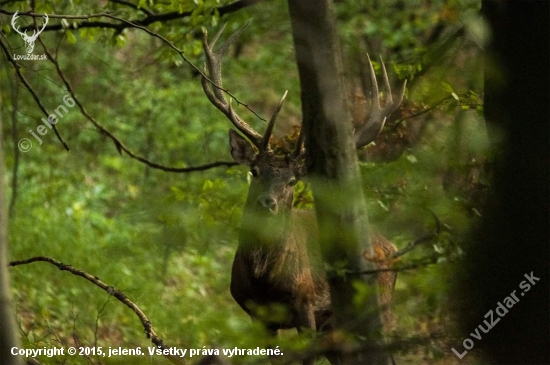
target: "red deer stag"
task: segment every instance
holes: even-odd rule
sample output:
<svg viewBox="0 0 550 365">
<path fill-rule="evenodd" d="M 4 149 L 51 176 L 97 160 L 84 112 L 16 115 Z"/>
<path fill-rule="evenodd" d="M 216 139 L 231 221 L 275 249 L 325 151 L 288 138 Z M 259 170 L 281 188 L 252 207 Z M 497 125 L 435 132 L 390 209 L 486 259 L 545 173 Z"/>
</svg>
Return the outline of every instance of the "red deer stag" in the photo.
<svg viewBox="0 0 550 365">
<path fill-rule="evenodd" d="M 301 133 L 294 152 L 280 157 L 270 148 L 269 141 L 277 117 L 286 96 L 286 92 L 271 118 L 263 137 L 258 133 L 238 115 L 226 99 L 223 91 L 203 77 L 202 86 L 208 98 L 231 122 L 236 129 L 244 135 L 246 139 L 233 130 L 228 131 L 232 157 L 237 163 L 248 166 L 252 177 L 247 200 L 244 208 L 238 247 L 233 264 L 230 290 L 234 299 L 252 318 L 262 321 L 271 333 L 276 334 L 279 329 L 290 328 L 320 330 L 329 327 L 328 320 L 331 315 L 331 301 L 328 284 L 325 278 L 315 237 L 317 229 L 314 211 L 293 209 L 294 185 L 305 175 Z M 383 77 L 387 93 L 384 109 L 380 107 L 378 87 L 373 67 L 370 63 L 372 109 L 371 114 L 361 128 L 356 131 L 356 147 L 360 148 L 372 142 L 380 132 L 387 116 L 397 109 L 403 97 L 405 85 L 400 89 L 397 99 L 393 100 L 385 67 L 382 62 Z M 222 56 L 242 31 L 243 27 L 228 38 L 218 51 L 214 51 L 215 44 L 224 28 L 222 28 L 210 44 L 205 33 L 203 44 L 206 60 L 205 70 L 213 83 L 222 88 Z M 381 288 L 381 300 L 386 326 L 391 321 L 390 302 L 396 275 L 393 271 L 378 274 L 378 281 Z M 373 234 L 371 239 L 376 255 L 374 259 L 381 268 L 388 264 L 379 258 L 387 257 L 397 250 L 395 246 L 381 235 Z M 278 305 L 286 309 L 285 315 L 268 309 Z M 268 308 L 267 314 L 260 315 L 259 307 Z M 309 359 L 303 364 L 313 364 L 313 360 Z"/>
</svg>

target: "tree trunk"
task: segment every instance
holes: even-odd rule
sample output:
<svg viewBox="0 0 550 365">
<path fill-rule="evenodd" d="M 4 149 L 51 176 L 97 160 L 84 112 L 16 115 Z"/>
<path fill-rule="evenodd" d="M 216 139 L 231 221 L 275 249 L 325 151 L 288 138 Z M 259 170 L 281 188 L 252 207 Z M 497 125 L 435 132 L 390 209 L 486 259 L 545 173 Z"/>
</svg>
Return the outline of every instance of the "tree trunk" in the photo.
<svg viewBox="0 0 550 365">
<path fill-rule="evenodd" d="M 375 280 L 373 276 L 344 275 L 336 273 L 339 268 L 353 272 L 376 269 L 373 264 L 363 259 L 363 252 L 372 253 L 368 232 L 367 210 L 362 191 L 350 115 L 347 107 L 343 76 L 343 70 L 332 0 L 311 1 L 288 0 L 296 55 L 300 79 L 303 120 L 303 127 L 305 133 L 306 165 L 312 181 L 317 217 L 319 224 L 323 258 L 331 268 L 328 273 L 336 327 L 366 338 L 373 342 L 366 343 L 370 350 L 361 355 L 344 355 L 344 363 L 387 364 L 388 358 L 372 338 L 382 330 Z M 358 288 L 367 284 L 370 294 L 360 306 L 356 305 Z"/>
<path fill-rule="evenodd" d="M 21 364 L 20 357 L 11 355 L 11 351 L 12 347 L 19 347 L 19 343 L 16 329 L 14 313 L 12 309 L 10 290 L 8 269 L 7 240 L 7 230 L 8 218 L 5 206 L 4 175 L 3 149 L 2 126 L 2 122 L 0 118 L 0 322 L 1 326 L 0 335 L 0 364 L 11 365 L 17 365 Z"/>
</svg>

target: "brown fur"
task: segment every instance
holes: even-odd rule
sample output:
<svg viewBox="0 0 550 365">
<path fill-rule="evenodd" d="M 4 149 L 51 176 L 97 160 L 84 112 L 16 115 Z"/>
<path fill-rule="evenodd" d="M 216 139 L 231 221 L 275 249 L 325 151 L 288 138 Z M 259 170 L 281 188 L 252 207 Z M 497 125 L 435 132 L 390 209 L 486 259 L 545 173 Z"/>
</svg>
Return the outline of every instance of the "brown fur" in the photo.
<svg viewBox="0 0 550 365">
<path fill-rule="evenodd" d="M 229 134 L 233 157 L 238 162 L 249 166 L 253 175 L 243 215 L 239 244 L 232 267 L 231 294 L 239 305 L 254 319 L 261 320 L 274 335 L 280 329 L 292 328 L 318 330 L 330 329 L 331 303 L 329 287 L 325 277 L 318 241 L 318 230 L 314 211 L 297 210 L 292 208 L 295 181 L 300 177 L 301 160 L 275 156 L 270 150 L 255 154 L 246 140 L 234 132 Z M 395 272 L 382 272 L 378 276 L 385 331 L 391 330 L 393 322 L 390 306 L 396 276 Z M 371 236 L 375 257 L 364 257 L 375 262 L 378 268 L 388 268 L 391 264 L 390 256 L 397 248 L 384 237 L 376 233 Z M 282 315 L 275 306 L 279 305 L 287 311 Z M 304 364 L 313 364 L 312 360 L 305 360 Z"/>
<path fill-rule="evenodd" d="M 271 149 L 269 142 L 277 116 L 286 97 L 285 93 L 272 116 L 263 137 L 237 115 L 225 97 L 221 77 L 222 59 L 229 46 L 240 35 L 244 27 L 232 34 L 224 44 L 215 51 L 213 46 L 223 30 L 223 26 L 210 45 L 205 34 L 203 43 L 209 79 L 202 77 L 203 89 L 210 102 L 218 108 L 247 139 L 230 129 L 231 154 L 236 162 L 250 167 L 252 177 L 248 197 L 244 210 L 238 248 L 232 268 L 231 293 L 239 305 L 253 318 L 261 320 L 275 334 L 279 328 L 295 327 L 300 331 L 305 328 L 321 331 L 329 320 L 331 303 L 329 288 L 325 278 L 316 238 L 317 232 L 314 214 L 291 210 L 295 183 L 305 172 L 302 156 L 303 133 L 299 135 L 294 152 L 284 157 L 277 156 Z M 404 95 L 406 81 L 393 99 L 386 71 L 381 60 L 386 87 L 386 96 L 381 109 L 379 101 L 380 97 L 373 67 L 369 58 L 369 63 L 372 91 L 370 96 L 371 112 L 369 116 L 364 115 L 365 123 L 355 129 L 355 147 L 360 148 L 372 142 L 383 127 L 387 117 L 398 108 Z M 383 273 L 377 277 L 382 288 L 383 311 L 388 311 L 396 273 Z M 385 255 L 396 248 L 382 236 L 372 235 L 372 241 L 376 252 Z M 265 314 L 265 308 L 279 303 L 288 310 L 286 315 L 278 315 L 277 310 L 269 309 Z M 377 258 L 377 266 L 388 265 L 390 261 Z M 313 364 L 313 359 L 306 359 L 303 364 Z M 257 154 L 249 141 L 258 149 Z"/>
</svg>

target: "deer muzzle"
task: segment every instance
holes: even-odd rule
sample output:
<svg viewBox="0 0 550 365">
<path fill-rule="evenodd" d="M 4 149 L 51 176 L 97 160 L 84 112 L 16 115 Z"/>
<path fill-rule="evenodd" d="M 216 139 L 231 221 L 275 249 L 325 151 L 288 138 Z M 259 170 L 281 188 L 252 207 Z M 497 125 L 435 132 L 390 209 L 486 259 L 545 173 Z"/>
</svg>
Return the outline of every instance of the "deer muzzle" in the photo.
<svg viewBox="0 0 550 365">
<path fill-rule="evenodd" d="M 262 210 L 268 211 L 274 214 L 276 214 L 278 210 L 278 207 L 277 202 L 272 196 L 268 195 L 260 195 L 257 199 L 257 203 L 258 207 Z"/>
</svg>

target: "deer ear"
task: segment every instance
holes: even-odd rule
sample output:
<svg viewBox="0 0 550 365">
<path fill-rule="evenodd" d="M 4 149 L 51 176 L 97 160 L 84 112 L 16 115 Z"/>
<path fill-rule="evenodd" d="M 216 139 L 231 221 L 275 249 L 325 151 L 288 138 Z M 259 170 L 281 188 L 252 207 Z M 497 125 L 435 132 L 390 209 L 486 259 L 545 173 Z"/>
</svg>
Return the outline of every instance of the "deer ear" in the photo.
<svg viewBox="0 0 550 365">
<path fill-rule="evenodd" d="M 233 130 L 229 130 L 229 138 L 231 149 L 231 154 L 233 158 L 238 164 L 249 166 L 254 162 L 256 155 L 250 143 L 243 137 Z"/>
</svg>

